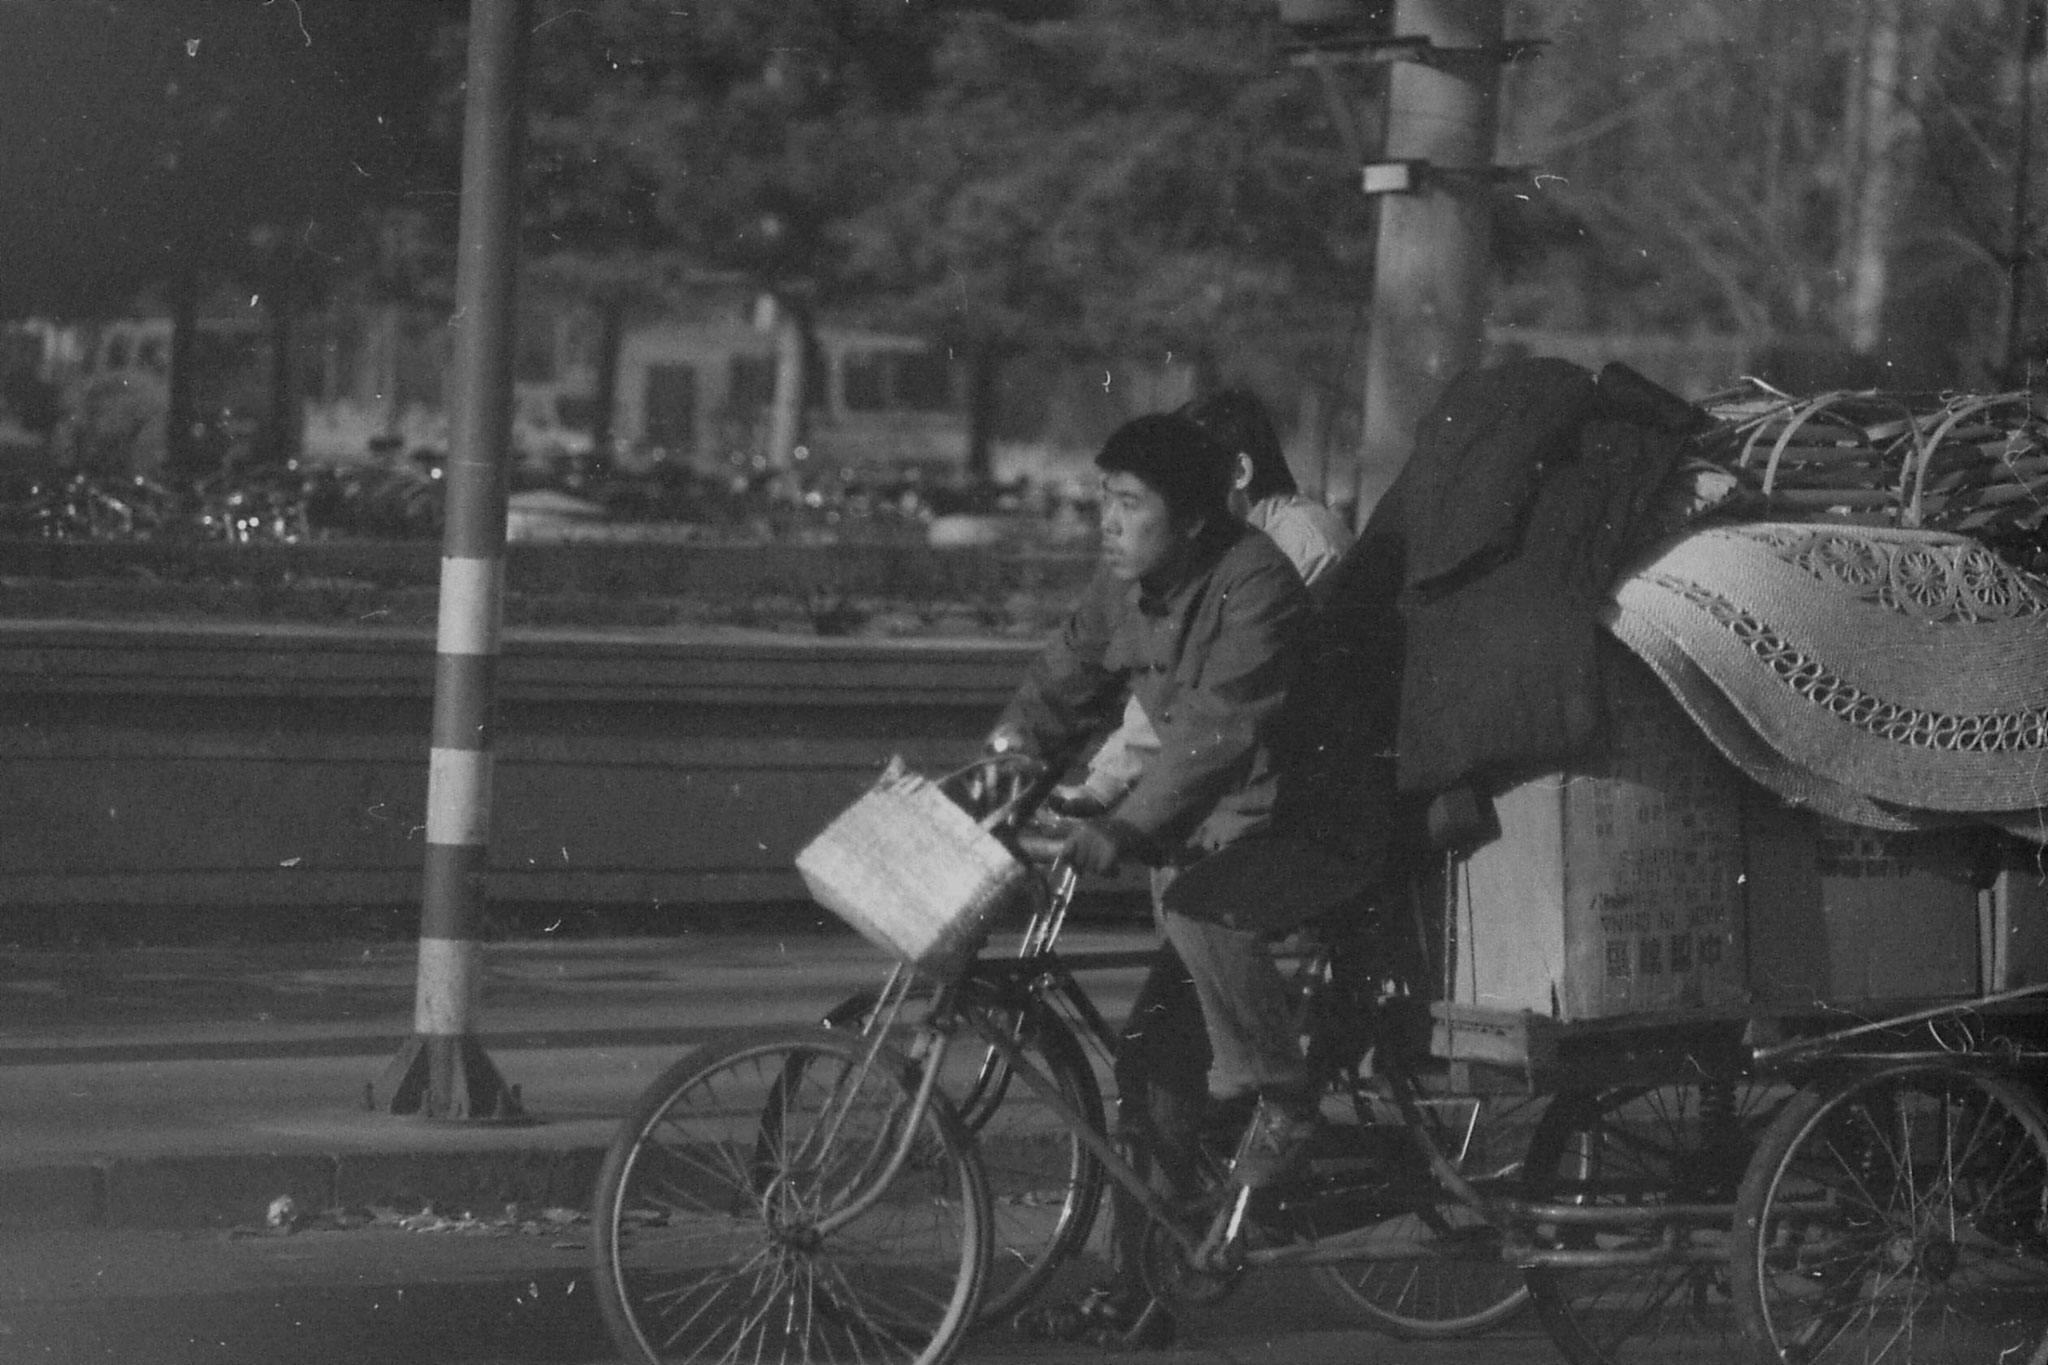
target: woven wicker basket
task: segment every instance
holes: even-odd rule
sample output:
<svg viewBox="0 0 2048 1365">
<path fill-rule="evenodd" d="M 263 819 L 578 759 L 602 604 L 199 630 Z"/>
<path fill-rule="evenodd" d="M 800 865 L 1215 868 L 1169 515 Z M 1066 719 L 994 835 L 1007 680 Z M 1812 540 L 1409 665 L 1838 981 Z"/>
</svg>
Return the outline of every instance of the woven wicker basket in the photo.
<svg viewBox="0 0 2048 1365">
<path fill-rule="evenodd" d="M 931 976 L 946 978 L 960 972 L 985 940 L 993 923 L 1024 891 L 1028 871 L 1007 848 L 932 781 L 906 769 L 900 758 L 893 759 L 872 788 L 837 818 L 797 855 L 796 865 L 813 898 L 882 949 Z"/>
</svg>

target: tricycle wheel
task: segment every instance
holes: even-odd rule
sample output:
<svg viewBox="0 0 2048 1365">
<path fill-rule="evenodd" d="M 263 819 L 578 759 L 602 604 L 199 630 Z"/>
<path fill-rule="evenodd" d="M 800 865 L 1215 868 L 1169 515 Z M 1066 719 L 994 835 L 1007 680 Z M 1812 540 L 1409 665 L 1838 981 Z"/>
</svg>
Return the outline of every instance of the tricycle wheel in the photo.
<svg viewBox="0 0 2048 1365">
<path fill-rule="evenodd" d="M 1390 1242 L 1435 1242 L 1445 1255 L 1407 1260 L 1367 1260 L 1315 1267 L 1314 1280 L 1332 1302 L 1351 1319 L 1396 1338 L 1426 1340 L 1475 1336 L 1505 1324 L 1527 1309 L 1530 1297 L 1522 1274 L 1500 1258 L 1500 1235 L 1474 1202 L 1518 1189 L 1541 1102 L 1517 1095 L 1421 1095 L 1408 1088 L 1399 1093 L 1398 1112 L 1388 1115 L 1380 1131 L 1405 1134 L 1420 1148 L 1410 1161 L 1395 1163 L 1397 1187 L 1408 1190 L 1408 1198 L 1389 1198 L 1386 1214 L 1370 1222 L 1372 1237 Z M 1464 1189 L 1449 1188 L 1428 1166 L 1439 1160 L 1463 1182 Z M 1312 1203 L 1305 1219 L 1313 1228 L 1318 1220 Z"/>
<path fill-rule="evenodd" d="M 1724 1219 L 1658 1219 L 1600 1227 L 1562 1222 L 1535 1228 L 1536 1245 L 1580 1257 L 1580 1264 L 1532 1269 L 1527 1278 L 1539 1318 L 1561 1352 L 1576 1365 L 1725 1365 L 1737 1343 L 1725 1261 L 1728 1222 Z M 1556 1098 L 1537 1127 L 1527 1159 L 1527 1197 L 1540 1202 L 1594 1207 L 1725 1206 L 1730 1209 L 1757 1132 L 1783 1094 L 1736 1080 L 1715 1079 L 1661 1086 L 1566 1092 Z"/>
<path fill-rule="evenodd" d="M 2048 1125 L 2036 1100 L 2007 1080 L 1944 1063 L 1914 1065 L 1845 1077 L 1800 1094 L 1770 1125 L 1740 1192 L 1731 1261 L 1737 1318 L 1763 1361 L 1915 1364 L 2048 1360 Z"/>
</svg>

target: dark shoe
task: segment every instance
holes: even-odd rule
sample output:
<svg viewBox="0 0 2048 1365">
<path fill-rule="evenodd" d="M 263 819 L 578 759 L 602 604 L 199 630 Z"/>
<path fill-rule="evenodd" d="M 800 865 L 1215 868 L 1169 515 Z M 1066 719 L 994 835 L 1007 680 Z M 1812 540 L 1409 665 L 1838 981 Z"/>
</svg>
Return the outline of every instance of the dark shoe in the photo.
<svg viewBox="0 0 2048 1365">
<path fill-rule="evenodd" d="M 1014 1330 L 1028 1339 L 1051 1341 L 1086 1341 L 1099 1346 L 1147 1349 L 1160 1349 L 1171 1344 L 1176 1335 L 1174 1321 L 1161 1302 L 1150 1297 L 1140 1288 L 1119 1283 L 1094 1286 L 1075 1302 L 1023 1310 L 1013 1321 Z"/>
<path fill-rule="evenodd" d="M 1013 1329 L 1020 1337 L 1035 1341 L 1079 1341 L 1088 1333 L 1088 1324 L 1082 1313 L 1080 1301 L 1068 1303 L 1030 1306 L 1018 1312 L 1012 1322 Z"/>
<path fill-rule="evenodd" d="M 1288 1177 L 1303 1165 L 1318 1130 L 1319 1116 L 1314 1104 L 1305 1098 L 1281 1098 L 1269 1096 L 1262 1099 L 1232 1169 L 1238 1185 L 1251 1190 L 1262 1189 Z"/>
<path fill-rule="evenodd" d="M 1088 819 L 1105 814 L 1109 809 L 1109 804 L 1096 794 L 1079 785 L 1063 785 L 1055 788 L 1046 800 L 1046 806 L 1057 815 L 1078 819 Z"/>
</svg>

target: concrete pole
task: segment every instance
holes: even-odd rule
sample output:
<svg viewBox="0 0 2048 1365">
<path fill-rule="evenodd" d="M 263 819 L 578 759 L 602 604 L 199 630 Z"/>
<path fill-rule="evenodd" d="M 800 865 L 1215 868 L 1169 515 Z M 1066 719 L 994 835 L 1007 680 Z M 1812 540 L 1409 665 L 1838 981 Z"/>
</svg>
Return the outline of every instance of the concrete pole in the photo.
<svg viewBox="0 0 2048 1365">
<path fill-rule="evenodd" d="M 1353 489 L 1331 489 L 1335 501 L 1352 492 L 1356 524 L 1361 525 L 1413 449 L 1416 425 L 1454 376 L 1480 363 L 1490 258 L 1489 203 L 1501 63 L 1495 49 L 1503 37 L 1503 0 L 1398 0 L 1392 35 L 1428 38 L 1438 54 L 1427 60 L 1395 61 L 1389 79 L 1384 160 L 1424 159 L 1431 166 L 1419 193 L 1381 195 L 1373 296 L 1369 315 L 1361 450 Z"/>
<path fill-rule="evenodd" d="M 450 453 L 440 596 L 414 1035 L 387 1067 L 380 1087 L 390 1112 L 442 1119 L 506 1121 L 521 1118 L 517 1089 L 508 1087 L 472 1032 L 478 1007 L 492 786 L 491 706 L 500 631 L 516 309 L 522 113 L 519 95 L 532 0 L 472 0 L 458 246 Z"/>
<path fill-rule="evenodd" d="M 807 393 L 810 383 L 807 360 L 807 332 L 801 306 L 787 299 L 777 299 L 777 359 L 766 455 L 772 467 L 787 470 L 795 465 L 794 451 L 805 441 L 804 421 Z"/>
</svg>

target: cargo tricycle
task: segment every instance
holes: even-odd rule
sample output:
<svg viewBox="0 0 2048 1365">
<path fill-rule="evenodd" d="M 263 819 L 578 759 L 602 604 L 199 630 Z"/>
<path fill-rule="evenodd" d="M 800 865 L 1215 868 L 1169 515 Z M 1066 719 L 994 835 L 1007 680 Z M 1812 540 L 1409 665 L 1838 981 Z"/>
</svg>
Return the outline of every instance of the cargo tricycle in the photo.
<svg viewBox="0 0 2048 1365">
<path fill-rule="evenodd" d="M 1112 1036 L 1058 951 L 1075 880 L 1020 798 L 976 818 L 955 797 L 967 788 L 896 772 L 877 785 L 889 808 L 843 829 L 812 891 L 899 959 L 884 984 L 817 1025 L 752 1030 L 699 1048 L 650 1085 L 624 1121 L 603 1165 L 593 1218 L 596 1279 L 607 1324 L 632 1360 L 946 1362 L 978 1326 L 1007 1323 L 1058 1267 L 1087 1248 L 1108 1181 L 1142 1211 L 1145 1284 L 1167 1304 L 1213 1304 L 1253 1274 L 1303 1267 L 1365 1325 L 1415 1338 L 1483 1332 L 1531 1307 L 1562 1356 L 1578 1365 L 1675 1361 L 2048 1363 L 2048 993 L 2029 985 L 1875 1010 L 1817 998 L 1762 1008 L 1596 1013 L 1490 1009 L 1474 1002 L 1477 913 L 1461 859 L 1398 905 L 1332 920 L 1281 946 L 1300 986 L 1302 1032 L 1325 1090 L 1323 1130 L 1298 1177 L 1252 1192 L 1232 1181 L 1230 1138 L 1219 1137 L 1204 1198 L 1162 1193 L 1105 1122 L 1100 1055 Z M 1019 908 L 1027 923 L 1014 953 L 986 948 L 989 925 Z"/>
</svg>

